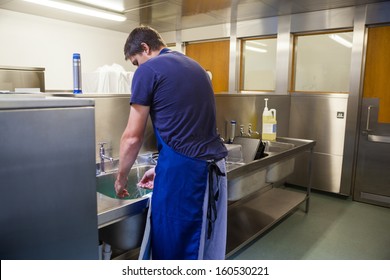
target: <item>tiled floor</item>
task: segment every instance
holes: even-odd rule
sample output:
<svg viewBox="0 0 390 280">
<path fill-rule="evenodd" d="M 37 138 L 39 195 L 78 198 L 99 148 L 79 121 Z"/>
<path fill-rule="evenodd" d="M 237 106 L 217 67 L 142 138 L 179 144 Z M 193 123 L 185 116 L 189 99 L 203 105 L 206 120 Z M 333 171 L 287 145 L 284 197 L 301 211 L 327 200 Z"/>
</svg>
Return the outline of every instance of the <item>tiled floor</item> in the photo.
<svg viewBox="0 0 390 280">
<path fill-rule="evenodd" d="M 390 260 L 390 208 L 381 207 L 354 201 L 338 196 L 324 193 L 312 192 L 310 210 L 308 214 L 303 211 L 303 207 L 283 220 L 270 230 L 229 258 L 229 259 L 284 260 L 292 259 L 297 260 L 358 260 L 362 259 L 381 260 Z"/>
</svg>

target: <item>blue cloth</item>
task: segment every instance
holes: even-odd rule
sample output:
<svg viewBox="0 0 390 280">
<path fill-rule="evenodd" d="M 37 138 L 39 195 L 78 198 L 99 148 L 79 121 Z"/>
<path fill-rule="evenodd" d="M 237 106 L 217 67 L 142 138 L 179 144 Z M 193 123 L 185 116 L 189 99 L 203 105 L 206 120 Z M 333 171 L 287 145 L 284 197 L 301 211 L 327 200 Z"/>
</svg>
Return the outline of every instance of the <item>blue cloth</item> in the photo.
<svg viewBox="0 0 390 280">
<path fill-rule="evenodd" d="M 194 260 L 206 258 L 211 259 L 223 259 L 225 254 L 226 240 L 227 183 L 226 176 L 220 180 L 216 174 L 214 181 L 216 188 L 212 188 L 212 196 L 217 198 L 216 208 L 212 215 L 211 225 L 208 219 L 209 199 L 209 184 L 208 176 L 210 163 L 204 160 L 194 159 L 178 153 L 165 144 L 159 135 L 158 131 L 155 131 L 159 145 L 159 157 L 154 182 L 153 199 L 151 215 L 151 246 L 153 259 L 173 260 L 178 259 Z M 222 168 L 224 173 L 224 162 Z"/>
<path fill-rule="evenodd" d="M 203 209 L 204 217 L 203 221 L 201 243 L 200 243 L 198 259 L 209 260 L 221 260 L 225 259 L 226 251 L 227 225 L 227 176 L 218 176 L 219 172 L 212 171 L 211 175 L 209 169 L 209 176 L 213 176 L 213 185 L 211 189 L 209 184 L 208 184 L 205 196 Z M 215 163 L 216 167 L 218 167 L 219 171 L 226 174 L 226 167 L 225 160 L 221 160 Z M 209 194 L 219 198 L 213 202 L 215 202 L 214 206 L 210 204 Z M 212 225 L 211 236 L 210 233 L 210 220 L 205 218 L 210 214 L 215 218 L 211 218 Z M 207 212 L 210 207 L 215 207 L 216 212 Z M 214 170 L 214 167 L 210 168 Z M 211 183 L 210 180 L 207 182 Z"/>
<path fill-rule="evenodd" d="M 203 203 L 205 194 L 207 179 L 207 162 L 187 157 L 176 152 L 162 141 L 157 131 L 156 135 L 159 140 L 159 156 L 154 183 L 153 199 L 151 219 L 151 229 L 152 251 L 153 259 L 198 259 L 198 254 L 200 243 L 202 223 L 203 221 Z"/>
<path fill-rule="evenodd" d="M 227 156 L 227 151 L 216 131 L 216 122 L 215 99 L 210 79 L 205 70 L 196 62 L 190 58 L 178 52 L 174 52 L 164 48 L 158 56 L 152 58 L 139 66 L 134 75 L 132 82 L 132 90 L 131 103 L 150 106 L 150 113 L 153 124 L 158 130 L 165 143 L 176 151 L 189 157 L 203 159 L 221 159 Z"/>
<path fill-rule="evenodd" d="M 224 260 L 226 252 L 227 222 L 227 181 L 226 177 L 220 177 L 219 179 L 215 173 L 211 176 L 215 176 L 212 192 L 210 192 L 210 188 L 208 184 L 206 189 L 203 207 L 203 221 L 198 253 L 198 259 L 209 260 Z M 146 224 L 142 243 L 140 249 L 139 260 L 149 260 L 153 259 L 152 255 L 151 240 L 151 213 L 152 193 L 146 194 L 149 198 L 149 205 Z M 210 207 L 209 202 L 209 197 L 210 193 L 214 196 L 218 193 L 218 199 L 215 204 L 217 210 L 216 215 L 216 219 L 212 221 L 212 228 L 211 235 L 208 227 L 211 220 L 206 219 Z M 226 174 L 226 168 L 224 159 L 216 162 L 216 164 L 221 172 Z"/>
<path fill-rule="evenodd" d="M 150 260 L 152 259 L 151 250 L 151 239 L 150 234 L 151 236 L 151 210 L 152 196 L 152 192 L 151 192 L 146 195 L 145 196 L 149 197 L 148 204 L 148 209 L 146 222 L 144 232 L 143 239 L 141 244 L 139 256 L 138 260 Z"/>
</svg>

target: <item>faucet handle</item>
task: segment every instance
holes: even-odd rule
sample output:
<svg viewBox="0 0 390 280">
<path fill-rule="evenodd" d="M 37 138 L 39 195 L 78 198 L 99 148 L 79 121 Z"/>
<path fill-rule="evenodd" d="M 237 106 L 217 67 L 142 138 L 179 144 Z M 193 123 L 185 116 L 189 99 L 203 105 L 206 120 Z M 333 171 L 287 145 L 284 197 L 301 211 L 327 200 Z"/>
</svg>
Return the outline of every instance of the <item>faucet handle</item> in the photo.
<svg viewBox="0 0 390 280">
<path fill-rule="evenodd" d="M 105 144 L 107 144 L 107 142 L 98 142 L 98 145 L 100 145 L 100 147 L 104 147 Z"/>
<path fill-rule="evenodd" d="M 101 158 L 103 156 L 105 156 L 105 151 L 106 153 L 104 145 L 108 143 L 106 142 L 100 142 L 97 144 L 101 147 L 99 147 L 100 153 Z"/>
</svg>

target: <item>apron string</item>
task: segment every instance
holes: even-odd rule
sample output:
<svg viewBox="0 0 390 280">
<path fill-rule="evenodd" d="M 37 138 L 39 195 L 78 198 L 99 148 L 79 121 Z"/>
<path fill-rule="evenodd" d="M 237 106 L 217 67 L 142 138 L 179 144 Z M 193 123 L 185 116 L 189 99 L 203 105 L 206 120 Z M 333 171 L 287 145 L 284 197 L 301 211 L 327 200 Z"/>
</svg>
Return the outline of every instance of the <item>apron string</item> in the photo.
<svg viewBox="0 0 390 280">
<path fill-rule="evenodd" d="M 216 201 L 218 201 L 219 195 L 219 187 L 215 193 L 214 190 L 214 174 L 216 175 L 217 183 L 217 188 L 219 184 L 219 176 L 226 176 L 226 174 L 222 172 L 214 160 L 211 161 L 208 161 L 208 173 L 209 185 L 208 192 L 209 190 L 208 201 L 207 211 L 208 229 L 208 234 L 207 239 L 210 239 L 212 231 L 213 224 L 217 218 L 217 212 Z"/>
</svg>

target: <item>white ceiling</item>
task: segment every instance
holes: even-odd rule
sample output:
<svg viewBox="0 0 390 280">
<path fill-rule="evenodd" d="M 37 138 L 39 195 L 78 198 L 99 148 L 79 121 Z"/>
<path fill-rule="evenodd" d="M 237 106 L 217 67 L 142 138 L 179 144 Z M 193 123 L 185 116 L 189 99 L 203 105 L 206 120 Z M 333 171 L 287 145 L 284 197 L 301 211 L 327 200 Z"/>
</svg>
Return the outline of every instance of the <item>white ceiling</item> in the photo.
<svg viewBox="0 0 390 280">
<path fill-rule="evenodd" d="M 0 9 L 4 9 L 24 13 L 58 19 L 127 33 L 133 28 L 141 24 L 149 25 L 162 32 L 227 23 L 232 20 L 232 14 L 236 16 L 236 21 L 241 21 L 282 15 L 308 12 L 322 10 L 347 7 L 386 1 L 380 0 L 109 0 L 105 1 L 122 6 L 124 10 L 121 13 L 126 16 L 127 20 L 123 22 L 116 22 L 96 19 L 92 17 L 84 16 L 61 11 L 18 0 L 0 0 Z M 85 0 L 67 1 L 68 2 L 81 3 L 85 2 Z M 100 1 L 93 1 L 95 5 Z"/>
</svg>

